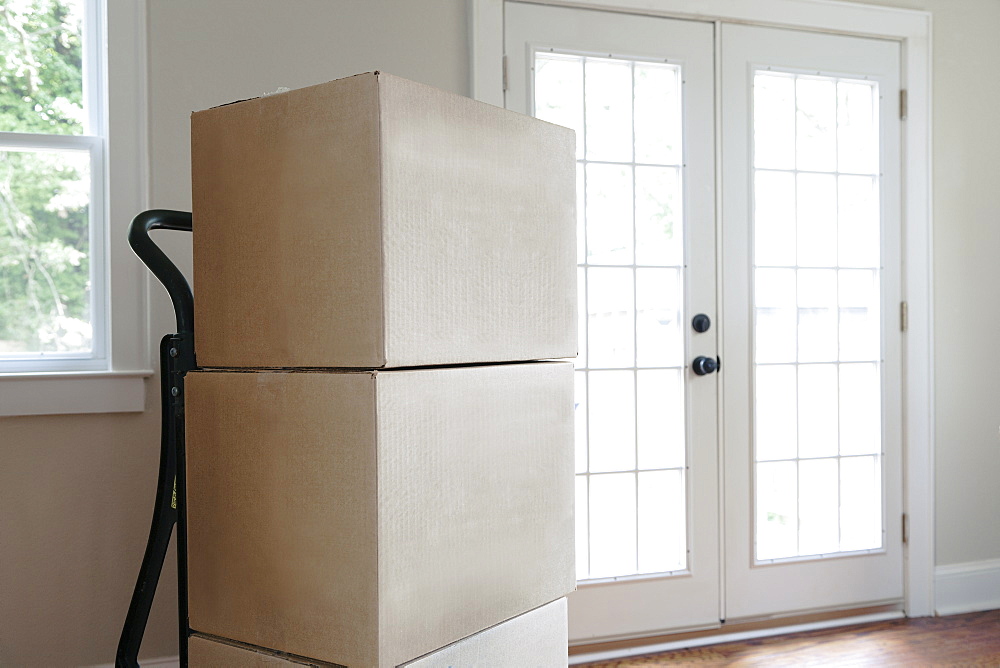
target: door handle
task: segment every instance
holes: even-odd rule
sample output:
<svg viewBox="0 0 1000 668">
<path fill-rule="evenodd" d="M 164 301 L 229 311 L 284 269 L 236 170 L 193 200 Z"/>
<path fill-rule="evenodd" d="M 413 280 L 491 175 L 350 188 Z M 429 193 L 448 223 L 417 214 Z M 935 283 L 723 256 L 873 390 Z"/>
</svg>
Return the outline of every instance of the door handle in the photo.
<svg viewBox="0 0 1000 668">
<path fill-rule="evenodd" d="M 695 374 L 701 376 L 713 373 L 721 368 L 721 361 L 718 357 L 713 359 L 712 357 L 700 356 L 693 360 L 692 364 L 692 368 Z"/>
</svg>

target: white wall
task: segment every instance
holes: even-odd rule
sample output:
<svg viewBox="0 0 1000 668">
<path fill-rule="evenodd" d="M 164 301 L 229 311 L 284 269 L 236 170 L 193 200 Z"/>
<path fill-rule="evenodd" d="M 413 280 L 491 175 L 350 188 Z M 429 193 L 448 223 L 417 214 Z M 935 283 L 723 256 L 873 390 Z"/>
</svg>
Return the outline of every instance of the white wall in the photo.
<svg viewBox="0 0 1000 668">
<path fill-rule="evenodd" d="M 1000 476 L 1000 362 L 992 351 L 1000 325 L 1000 220 L 1000 188 L 994 181 L 1000 145 L 995 117 L 1000 105 L 1000 80 L 989 74 L 1000 69 L 1000 4 L 995 0 L 883 0 L 886 4 L 934 11 L 934 175 L 937 438 L 937 564 L 952 565 L 1000 558 L 1000 495 L 993 491 Z M 148 529 L 156 471 L 159 428 L 155 379 L 149 385 L 145 414 L 13 418 L 0 420 L 0 666 L 68 666 L 111 662 Z M 283 87 L 300 87 L 375 68 L 468 95 L 468 47 L 465 0 L 148 0 L 152 206 L 190 210 L 188 124 L 189 112 Z M 173 595 L 175 575 L 171 567 L 164 578 L 141 655 L 150 657 L 176 655 Z M 168 300 L 158 287 L 154 288 L 152 330 L 156 338 L 173 327 Z M 190 268 L 190 238 L 173 232 L 160 239 L 184 268 Z"/>
</svg>

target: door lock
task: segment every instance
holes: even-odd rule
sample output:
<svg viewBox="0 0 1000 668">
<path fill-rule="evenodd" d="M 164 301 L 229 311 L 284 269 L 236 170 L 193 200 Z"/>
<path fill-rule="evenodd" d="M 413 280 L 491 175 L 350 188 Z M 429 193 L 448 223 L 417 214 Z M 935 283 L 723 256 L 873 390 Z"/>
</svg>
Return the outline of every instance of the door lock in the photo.
<svg viewBox="0 0 1000 668">
<path fill-rule="evenodd" d="M 695 374 L 701 376 L 713 373 L 721 367 L 721 361 L 718 357 L 713 359 L 714 358 L 703 356 L 698 356 L 692 363 L 692 368 Z"/>
</svg>

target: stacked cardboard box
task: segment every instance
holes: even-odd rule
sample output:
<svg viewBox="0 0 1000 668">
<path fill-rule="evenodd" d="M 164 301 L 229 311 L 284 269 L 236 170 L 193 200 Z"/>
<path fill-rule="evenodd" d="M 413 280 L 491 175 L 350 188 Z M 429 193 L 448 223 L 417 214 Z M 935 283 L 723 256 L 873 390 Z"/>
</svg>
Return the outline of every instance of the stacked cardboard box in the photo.
<svg viewBox="0 0 1000 668">
<path fill-rule="evenodd" d="M 566 640 L 567 632 L 566 599 L 562 598 L 410 662 L 403 664 L 403 668 L 438 668 L 445 666 L 456 668 L 468 666 L 486 667 L 495 666 L 512 667 L 557 666 L 566 664 Z M 189 649 L 191 666 L 211 666 L 215 668 L 240 668 L 263 666 L 325 666 L 336 665 L 291 655 L 272 652 L 222 639 L 197 634 L 191 638 Z"/>
<path fill-rule="evenodd" d="M 565 595 L 575 587 L 573 551 L 572 364 L 561 360 L 575 355 L 574 136 L 568 130 L 395 77 L 374 73 L 195 113 L 192 119 L 197 370 L 186 380 L 189 571 L 191 665 L 341 665 L 345 666 L 564 665 L 566 660 Z"/>
</svg>

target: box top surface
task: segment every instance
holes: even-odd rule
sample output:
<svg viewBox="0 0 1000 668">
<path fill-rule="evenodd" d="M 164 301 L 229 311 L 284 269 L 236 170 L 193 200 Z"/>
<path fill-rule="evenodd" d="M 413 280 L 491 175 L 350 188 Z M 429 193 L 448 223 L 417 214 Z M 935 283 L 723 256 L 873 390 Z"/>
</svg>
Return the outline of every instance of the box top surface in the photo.
<svg viewBox="0 0 1000 668">
<path fill-rule="evenodd" d="M 355 79 L 373 78 L 378 85 L 399 85 L 420 87 L 436 91 L 443 95 L 459 97 L 465 99 L 470 99 L 474 102 L 492 107 L 514 115 L 524 115 L 517 112 L 483 102 L 443 89 L 378 70 L 374 70 L 294 89 L 280 87 L 275 91 L 251 97 L 218 104 L 203 110 L 193 111 L 192 116 L 203 114 L 236 105 L 256 102 L 288 95 L 294 95 L 301 92 L 333 86 Z M 575 130 L 540 119 L 535 118 L 534 120 L 575 135 Z"/>
</svg>

